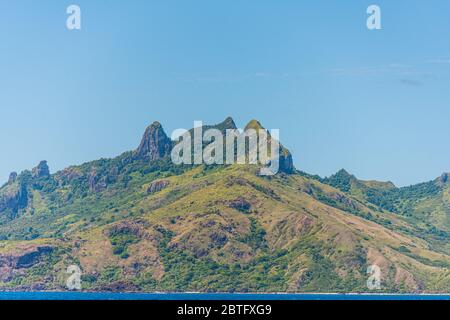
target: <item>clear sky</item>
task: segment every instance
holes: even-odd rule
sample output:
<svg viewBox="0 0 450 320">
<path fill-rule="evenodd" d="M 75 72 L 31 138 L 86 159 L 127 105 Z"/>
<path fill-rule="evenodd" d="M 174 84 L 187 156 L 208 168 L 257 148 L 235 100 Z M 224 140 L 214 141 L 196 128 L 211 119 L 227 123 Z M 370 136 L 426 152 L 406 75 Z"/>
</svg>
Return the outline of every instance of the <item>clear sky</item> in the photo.
<svg viewBox="0 0 450 320">
<path fill-rule="evenodd" d="M 5 0 L 0 3 L 0 181 L 5 182 L 10 172 L 30 169 L 43 159 L 48 160 L 51 171 L 103 157 L 111 157 L 136 147 L 146 126 L 155 120 L 160 121 L 169 135 L 175 128 L 191 128 L 195 119 L 210 123 L 220 122 L 230 114 L 241 128 L 252 118 L 258 118 L 266 128 L 279 128 L 282 143 L 292 151 L 296 167 L 307 172 L 327 176 L 343 168 L 363 179 L 391 180 L 398 185 L 406 185 L 433 179 L 450 168 L 450 2 L 446 0 L 424 1 L 402 0 L 393 1 L 265 0 L 169 1 L 57 0 Z M 80 5 L 82 12 L 82 31 L 69 31 L 66 27 L 66 8 L 71 4 Z M 382 30 L 370 31 L 366 28 L 367 6 L 378 3 L 382 11 Z"/>
</svg>

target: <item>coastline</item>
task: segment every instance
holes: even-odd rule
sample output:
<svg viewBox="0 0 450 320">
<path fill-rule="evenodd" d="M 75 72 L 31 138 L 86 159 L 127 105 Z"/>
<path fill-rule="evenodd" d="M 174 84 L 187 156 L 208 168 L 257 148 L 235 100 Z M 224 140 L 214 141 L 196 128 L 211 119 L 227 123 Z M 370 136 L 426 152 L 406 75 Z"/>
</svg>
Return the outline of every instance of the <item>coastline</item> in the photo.
<svg viewBox="0 0 450 320">
<path fill-rule="evenodd" d="M 166 292 L 141 293 L 119 292 L 91 292 L 69 291 L 28 291 L 24 292 L 16 291 L 2 291 L 0 294 L 0 300 L 118 300 L 172 300 L 185 301 L 208 300 L 245 300 L 249 301 L 254 300 L 355 300 L 450 300 L 450 294 L 432 294 L 428 293 L 424 294 L 399 294 L 381 293 L 377 294 L 371 293 L 275 293 L 211 293 L 189 292 L 174 292 L 170 293 Z"/>
</svg>

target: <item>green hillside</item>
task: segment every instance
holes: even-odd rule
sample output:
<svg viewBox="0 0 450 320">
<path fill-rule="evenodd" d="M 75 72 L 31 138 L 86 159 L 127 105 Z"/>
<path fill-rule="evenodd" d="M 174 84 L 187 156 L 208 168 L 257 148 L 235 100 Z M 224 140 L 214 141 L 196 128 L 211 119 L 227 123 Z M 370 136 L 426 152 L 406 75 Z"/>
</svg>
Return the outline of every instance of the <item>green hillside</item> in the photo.
<svg viewBox="0 0 450 320">
<path fill-rule="evenodd" d="M 342 170 L 328 178 L 320 179 L 323 183 L 328 184 L 350 194 L 380 211 L 386 211 L 394 213 L 409 223 L 414 229 L 414 235 L 422 238 L 431 244 L 434 249 L 449 254 L 450 252 L 450 244 L 448 240 L 450 232 L 450 189 L 449 174 L 445 173 L 435 180 L 406 187 L 398 188 L 390 182 L 364 181 L 359 180 L 355 177 L 344 170 Z"/>
<path fill-rule="evenodd" d="M 259 176 L 259 165 L 172 165 L 169 154 L 174 142 L 170 141 L 159 123 L 153 123 L 146 131 L 138 148 L 111 159 L 103 159 L 68 168 L 51 175 L 47 162 L 42 162 L 33 170 L 11 175 L 9 181 L 0 188 L 0 290 L 65 290 L 66 268 L 73 263 L 79 265 L 83 272 L 82 280 L 83 290 L 106 291 L 295 292 L 367 292 L 367 267 L 374 264 L 381 268 L 382 292 L 450 292 L 450 238 L 449 221 L 450 187 L 447 174 L 431 182 L 405 188 L 397 188 L 391 183 L 361 181 L 344 171 L 323 179 L 295 170 L 290 152 L 281 145 L 281 172 L 274 176 Z M 234 121 L 228 117 L 224 122 L 212 127 L 223 130 L 235 127 Z M 248 126 L 262 128 L 258 122 L 252 121 Z"/>
</svg>

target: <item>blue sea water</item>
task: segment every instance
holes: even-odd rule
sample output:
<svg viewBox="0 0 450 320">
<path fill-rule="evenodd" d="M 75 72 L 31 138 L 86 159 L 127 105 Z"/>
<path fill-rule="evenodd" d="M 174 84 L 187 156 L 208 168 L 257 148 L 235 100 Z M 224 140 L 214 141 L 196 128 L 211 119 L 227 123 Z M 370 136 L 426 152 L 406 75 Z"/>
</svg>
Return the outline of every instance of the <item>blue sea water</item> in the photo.
<svg viewBox="0 0 450 320">
<path fill-rule="evenodd" d="M 198 300 L 450 300 L 450 294 L 446 295 L 417 295 L 369 294 L 241 294 L 219 293 L 103 293 L 81 292 L 0 292 L 0 300 L 189 300 L 193 301 Z"/>
</svg>

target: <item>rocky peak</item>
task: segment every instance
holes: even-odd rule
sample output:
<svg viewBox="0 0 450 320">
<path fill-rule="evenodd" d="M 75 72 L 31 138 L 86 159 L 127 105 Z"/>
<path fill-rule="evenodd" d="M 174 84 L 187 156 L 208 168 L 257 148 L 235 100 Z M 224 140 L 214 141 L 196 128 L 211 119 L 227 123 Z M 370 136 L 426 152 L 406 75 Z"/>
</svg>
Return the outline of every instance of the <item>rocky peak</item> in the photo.
<svg viewBox="0 0 450 320">
<path fill-rule="evenodd" d="M 280 153 L 279 162 L 279 171 L 282 172 L 287 173 L 289 174 L 294 172 L 295 170 L 295 166 L 294 168 L 292 156 L 289 150 L 283 146 L 280 141 L 280 146 L 279 155 Z M 258 120 L 254 119 L 252 119 L 246 126 L 244 130 L 252 129 L 257 131 L 262 130 L 266 130 Z M 271 139 L 270 133 L 268 130 L 268 138 Z"/>
<path fill-rule="evenodd" d="M 254 119 L 247 124 L 244 130 L 252 129 L 257 130 L 262 130 L 264 129 L 260 122 Z"/>
<path fill-rule="evenodd" d="M 236 127 L 234 120 L 230 117 L 227 117 L 224 121 L 214 125 L 203 125 L 202 128 L 203 133 L 207 130 L 212 129 L 216 129 L 220 131 L 221 131 L 224 136 L 226 135 L 226 130 L 230 130 L 237 129 L 237 125 Z M 194 133 L 194 128 L 193 128 L 188 131 L 191 136 L 192 138 Z"/>
<path fill-rule="evenodd" d="M 155 181 L 151 183 L 147 189 L 147 193 L 150 194 L 156 193 L 162 190 L 168 186 L 169 185 L 169 181 L 165 180 L 158 180 L 160 181 Z"/>
<path fill-rule="evenodd" d="M 234 120 L 233 121 L 232 117 L 228 117 L 220 124 L 222 125 L 228 129 L 235 129 L 236 127 Z"/>
<path fill-rule="evenodd" d="M 40 162 L 37 167 L 33 168 L 32 172 L 32 176 L 35 178 L 42 178 L 49 177 L 50 175 L 50 171 L 48 166 L 47 161 L 44 160 Z"/>
<path fill-rule="evenodd" d="M 445 184 L 450 182 L 450 174 L 448 173 L 444 173 L 440 176 L 439 181 L 443 184 Z"/>
<path fill-rule="evenodd" d="M 18 183 L 17 185 L 10 185 L 4 190 L 0 194 L 0 213 L 4 213 L 7 212 L 10 218 L 15 218 L 20 210 L 26 208 L 28 204 L 28 192 L 26 184 L 22 183 Z"/>
<path fill-rule="evenodd" d="M 350 178 L 354 176 L 352 175 L 348 172 L 348 171 L 344 169 L 341 169 L 337 172 L 336 172 L 335 176 L 343 176 L 348 177 Z"/>
<path fill-rule="evenodd" d="M 214 128 L 219 130 L 224 133 L 227 131 L 225 130 L 233 129 L 237 129 L 237 127 L 234 121 L 231 117 L 227 117 L 224 121 L 220 123 L 210 127 L 206 125 L 204 129 Z"/>
<path fill-rule="evenodd" d="M 330 177 L 331 178 L 332 178 L 344 181 L 353 182 L 357 182 L 358 180 L 355 176 L 344 169 L 340 169 L 340 170 Z"/>
<path fill-rule="evenodd" d="M 162 125 L 158 122 L 154 122 L 147 128 L 144 134 L 140 144 L 138 148 L 135 152 L 135 155 L 139 158 L 148 158 L 153 161 L 154 160 L 158 160 L 171 153 L 172 142 L 166 134 L 163 129 Z"/>
<path fill-rule="evenodd" d="M 280 159 L 280 171 L 286 173 L 290 174 L 294 172 L 295 170 L 295 166 L 294 168 L 292 156 L 289 150 L 281 146 Z"/>
<path fill-rule="evenodd" d="M 8 184 L 10 184 L 14 183 L 17 179 L 18 175 L 17 172 L 13 172 L 11 173 L 10 173 L 8 181 Z"/>
</svg>

